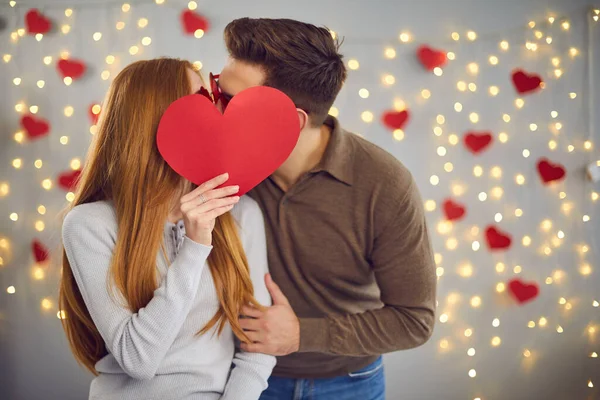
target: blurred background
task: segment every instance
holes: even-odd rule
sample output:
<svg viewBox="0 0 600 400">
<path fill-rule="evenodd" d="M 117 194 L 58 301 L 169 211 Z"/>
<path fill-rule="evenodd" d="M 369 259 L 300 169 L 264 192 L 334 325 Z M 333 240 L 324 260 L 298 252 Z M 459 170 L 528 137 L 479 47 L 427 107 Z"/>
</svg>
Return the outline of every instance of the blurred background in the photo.
<svg viewBox="0 0 600 400">
<path fill-rule="evenodd" d="M 350 76 L 330 113 L 338 117 L 346 128 L 388 150 L 412 171 L 423 197 L 438 267 L 438 320 L 433 338 L 422 348 L 385 355 L 389 399 L 517 400 L 522 399 L 600 399 L 600 270 L 598 263 L 600 239 L 600 184 L 586 177 L 586 169 L 596 166 L 599 156 L 600 42 L 600 3 L 583 0 L 428 0 L 415 1 L 307 0 L 302 1 L 250 0 L 43 1 L 0 1 L 0 358 L 0 399 L 86 399 L 92 376 L 74 363 L 59 321 L 66 316 L 56 307 L 60 260 L 54 252 L 60 241 L 60 212 L 72 197 L 72 183 L 83 163 L 104 94 L 115 75 L 131 61 L 170 55 L 194 61 L 205 72 L 219 72 L 227 57 L 221 34 L 227 22 L 239 17 L 288 17 L 326 26 L 344 41 L 342 49 Z"/>
</svg>

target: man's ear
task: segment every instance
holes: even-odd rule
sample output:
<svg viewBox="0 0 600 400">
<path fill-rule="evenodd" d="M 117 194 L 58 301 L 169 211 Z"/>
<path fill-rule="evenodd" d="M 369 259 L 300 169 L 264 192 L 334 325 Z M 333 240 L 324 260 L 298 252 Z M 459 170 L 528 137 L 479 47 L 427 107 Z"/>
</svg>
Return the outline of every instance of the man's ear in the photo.
<svg viewBox="0 0 600 400">
<path fill-rule="evenodd" d="M 307 113 L 304 110 L 297 108 L 297 112 L 301 131 L 307 127 L 309 123 L 309 117 Z"/>
</svg>

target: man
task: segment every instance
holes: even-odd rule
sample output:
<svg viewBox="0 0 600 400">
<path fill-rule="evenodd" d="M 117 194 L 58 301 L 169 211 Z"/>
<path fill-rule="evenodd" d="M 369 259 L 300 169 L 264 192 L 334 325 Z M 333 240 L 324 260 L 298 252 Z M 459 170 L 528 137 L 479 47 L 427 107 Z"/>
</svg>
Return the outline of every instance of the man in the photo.
<svg viewBox="0 0 600 400">
<path fill-rule="evenodd" d="M 247 351 L 278 355 L 278 364 L 261 399 L 361 399 L 384 399 L 385 387 L 381 354 L 416 347 L 428 341 L 434 324 L 436 274 L 421 199 L 410 172 L 391 155 L 371 143 L 343 130 L 336 119 L 327 115 L 346 77 L 346 70 L 336 43 L 328 30 L 294 20 L 241 18 L 232 22 L 226 27 L 224 37 L 231 57 L 219 77 L 220 97 L 224 102 L 248 87 L 263 85 L 274 87 L 286 93 L 296 104 L 301 132 L 298 143 L 291 155 L 277 171 L 252 191 L 251 196 L 261 205 L 266 221 L 270 275 L 265 278 L 275 304 L 263 312 L 247 306 L 241 323 L 254 343 L 242 347 Z"/>
</svg>

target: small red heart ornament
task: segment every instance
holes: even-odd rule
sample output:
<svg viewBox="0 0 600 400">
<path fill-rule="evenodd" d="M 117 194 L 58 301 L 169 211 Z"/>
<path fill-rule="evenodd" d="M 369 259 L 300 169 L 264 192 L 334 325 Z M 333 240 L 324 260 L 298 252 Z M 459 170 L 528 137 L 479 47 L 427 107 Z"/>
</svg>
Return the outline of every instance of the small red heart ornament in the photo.
<svg viewBox="0 0 600 400">
<path fill-rule="evenodd" d="M 260 86 L 247 89 L 234 96 L 222 115 L 210 100 L 199 94 L 189 95 L 179 99 L 171 104 L 163 115 L 159 124 L 157 136 L 158 149 L 165 160 L 176 172 L 190 181 L 199 185 L 227 171 L 230 177 L 226 185 L 240 185 L 239 195 L 243 195 L 270 175 L 288 158 L 298 141 L 300 129 L 295 105 L 288 96 L 274 88 Z"/>
<path fill-rule="evenodd" d="M 530 74 L 521 69 L 517 69 L 512 72 L 512 80 L 516 90 L 520 94 L 524 94 L 536 91 L 540 88 L 543 81 L 539 75 L 535 74 Z"/>
<path fill-rule="evenodd" d="M 45 34 L 50 31 L 52 26 L 51 21 L 42 14 L 36 9 L 31 9 L 26 13 L 25 18 L 26 29 L 28 34 L 32 35 L 41 34 Z"/>
<path fill-rule="evenodd" d="M 78 180 L 81 174 L 81 170 L 75 170 L 73 171 L 65 172 L 59 175 L 58 179 L 58 183 L 60 187 L 64 190 L 69 191 L 75 191 Z"/>
<path fill-rule="evenodd" d="M 466 212 L 466 208 L 458 203 L 457 203 L 450 199 L 446 199 L 443 204 L 443 208 L 447 221 L 453 221 L 461 219 L 465 216 Z"/>
<path fill-rule="evenodd" d="M 468 132 L 464 138 L 464 143 L 466 148 L 474 154 L 478 154 L 485 150 L 493 141 L 493 135 L 489 132 Z"/>
<path fill-rule="evenodd" d="M 32 241 L 32 250 L 36 263 L 43 263 L 49 259 L 49 251 L 45 245 L 38 240 L 36 239 Z"/>
<path fill-rule="evenodd" d="M 41 118 L 38 118 L 32 115 L 26 115 L 21 118 L 21 125 L 26 132 L 29 139 L 36 139 L 45 136 L 49 133 L 50 127 L 49 123 L 45 120 Z"/>
<path fill-rule="evenodd" d="M 101 110 L 101 108 L 99 104 L 91 104 L 88 110 L 89 117 L 92 124 L 92 125 L 96 125 L 98 121 Z M 97 111 L 97 113 L 94 112 Z"/>
<path fill-rule="evenodd" d="M 493 226 L 490 226 L 486 228 L 485 234 L 489 250 L 504 250 L 509 248 L 511 244 L 512 240 L 510 235 L 502 232 Z"/>
<path fill-rule="evenodd" d="M 203 16 L 189 9 L 181 13 L 181 19 L 185 34 L 193 35 L 199 29 L 205 32 L 209 31 L 210 25 L 208 20 Z"/>
<path fill-rule="evenodd" d="M 548 184 L 553 182 L 562 180 L 566 175 L 566 171 L 564 167 L 559 164 L 555 164 L 551 162 L 545 158 L 541 158 L 537 164 L 537 169 L 541 179 L 544 184 Z"/>
<path fill-rule="evenodd" d="M 446 52 L 439 50 L 434 49 L 426 45 L 423 45 L 418 48 L 417 52 L 417 56 L 422 65 L 428 70 L 431 71 L 438 67 L 443 67 L 447 61 L 447 57 Z"/>
<path fill-rule="evenodd" d="M 533 283 L 527 283 L 523 282 L 519 279 L 512 279 L 508 284 L 509 292 L 516 301 L 520 304 L 522 304 L 532 300 L 538 296 L 539 292 L 539 288 L 537 284 Z"/>
<path fill-rule="evenodd" d="M 63 78 L 69 77 L 75 80 L 81 77 L 85 73 L 86 69 L 86 65 L 82 61 L 70 59 L 61 59 L 57 64 L 58 71 Z"/>
<path fill-rule="evenodd" d="M 410 117 L 410 114 L 408 110 L 404 110 L 402 111 L 387 111 L 383 114 L 382 119 L 383 122 L 386 127 L 392 130 L 398 129 L 402 129 L 408 121 Z"/>
</svg>

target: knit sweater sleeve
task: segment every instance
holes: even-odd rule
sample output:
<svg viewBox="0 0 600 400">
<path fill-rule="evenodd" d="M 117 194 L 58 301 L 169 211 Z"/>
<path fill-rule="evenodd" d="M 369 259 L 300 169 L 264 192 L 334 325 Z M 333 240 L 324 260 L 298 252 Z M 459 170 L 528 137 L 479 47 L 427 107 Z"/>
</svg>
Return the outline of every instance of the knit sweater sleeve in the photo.
<svg viewBox="0 0 600 400">
<path fill-rule="evenodd" d="M 268 270 L 265 226 L 262 213 L 257 203 L 247 196 L 243 196 L 238 205 L 232 212 L 240 227 L 240 234 L 249 265 L 250 273 L 254 289 L 254 295 L 258 302 L 266 306 L 271 305 L 271 298 L 265 284 L 264 278 Z M 245 352 L 238 348 L 233 358 L 233 367 L 221 400 L 257 400 L 268 385 L 267 381 L 276 363 L 276 358 L 265 354 Z"/>
<path fill-rule="evenodd" d="M 83 299 L 93 321 L 104 341 L 107 349 L 114 357 L 125 373 L 136 379 L 151 379 L 154 375 L 181 328 L 192 305 L 204 266 L 212 247 L 201 245 L 186 237 L 178 255 L 166 273 L 148 304 L 136 312 L 131 311 L 123 298 L 110 280 L 110 268 L 117 235 L 117 226 L 114 212 L 110 206 L 100 203 L 80 205 L 69 212 L 64 221 L 62 229 L 63 242 L 71 269 Z M 147 268 L 157 268 L 154 264 Z"/>
</svg>

